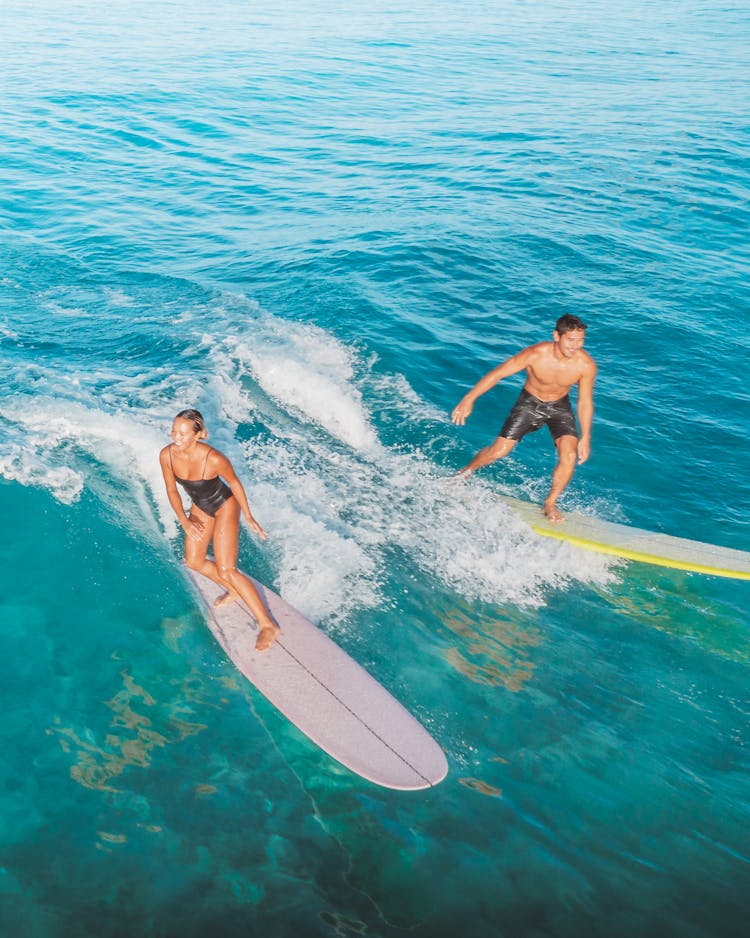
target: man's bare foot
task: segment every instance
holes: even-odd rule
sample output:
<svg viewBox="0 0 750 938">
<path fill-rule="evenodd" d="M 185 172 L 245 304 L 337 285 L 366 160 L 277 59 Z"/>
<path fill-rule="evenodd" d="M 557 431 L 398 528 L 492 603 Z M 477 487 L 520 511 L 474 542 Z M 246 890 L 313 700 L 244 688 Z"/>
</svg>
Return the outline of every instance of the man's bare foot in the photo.
<svg viewBox="0 0 750 938">
<path fill-rule="evenodd" d="M 278 626 L 274 624 L 262 627 L 261 629 L 255 645 L 256 650 L 263 651 L 269 648 L 276 639 L 280 630 Z"/>
<path fill-rule="evenodd" d="M 217 598 L 214 603 L 214 608 L 218 609 L 230 603 L 238 601 L 241 597 L 237 593 L 228 591 Z"/>
<path fill-rule="evenodd" d="M 545 516 L 553 523 L 558 523 L 564 521 L 564 516 L 557 508 L 554 502 L 545 502 L 542 511 Z"/>
</svg>

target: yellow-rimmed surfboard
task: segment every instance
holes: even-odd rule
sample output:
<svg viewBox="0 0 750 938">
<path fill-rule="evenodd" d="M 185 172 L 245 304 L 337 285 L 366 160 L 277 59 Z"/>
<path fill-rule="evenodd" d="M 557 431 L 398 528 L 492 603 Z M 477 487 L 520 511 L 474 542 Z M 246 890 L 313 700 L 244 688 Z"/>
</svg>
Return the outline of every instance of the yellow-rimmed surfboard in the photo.
<svg viewBox="0 0 750 938">
<path fill-rule="evenodd" d="M 721 577 L 750 580 L 750 552 L 691 540 L 635 528 L 621 523 L 611 522 L 574 512 L 564 511 L 564 521 L 552 524 L 542 513 L 540 505 L 507 496 L 501 497 L 537 534 L 558 539 L 586 549 L 645 563 Z"/>
</svg>

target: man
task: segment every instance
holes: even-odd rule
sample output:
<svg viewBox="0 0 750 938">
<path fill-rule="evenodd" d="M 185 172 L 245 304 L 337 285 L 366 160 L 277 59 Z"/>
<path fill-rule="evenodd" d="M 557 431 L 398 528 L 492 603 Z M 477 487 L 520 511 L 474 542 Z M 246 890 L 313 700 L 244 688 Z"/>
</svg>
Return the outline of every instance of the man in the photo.
<svg viewBox="0 0 750 938">
<path fill-rule="evenodd" d="M 503 379 L 524 370 L 526 374 L 525 384 L 498 437 L 491 445 L 481 450 L 457 475 L 468 477 L 476 470 L 506 456 L 525 435 L 547 423 L 557 449 L 558 461 L 553 473 L 551 487 L 543 508 L 544 514 L 553 522 L 563 521 L 563 516 L 555 504 L 573 475 L 577 458 L 580 465 L 589 458 L 591 428 L 593 413 L 593 388 L 597 366 L 583 347 L 587 326 L 575 315 L 563 315 L 556 323 L 552 342 L 543 342 L 527 347 L 489 372 L 464 397 L 452 412 L 451 419 L 456 425 L 463 425 L 471 413 L 476 400 Z M 581 433 L 579 438 L 569 396 L 570 387 L 578 385 L 577 410 Z"/>
</svg>

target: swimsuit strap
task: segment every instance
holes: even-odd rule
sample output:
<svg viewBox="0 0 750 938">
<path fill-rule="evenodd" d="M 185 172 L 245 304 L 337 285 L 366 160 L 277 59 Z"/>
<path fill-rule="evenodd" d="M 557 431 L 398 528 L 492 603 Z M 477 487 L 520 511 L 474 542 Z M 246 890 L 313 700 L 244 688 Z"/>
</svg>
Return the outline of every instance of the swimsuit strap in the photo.
<svg viewBox="0 0 750 938">
<path fill-rule="evenodd" d="M 208 458 L 210 454 L 211 450 L 211 446 L 206 446 L 207 450 L 202 470 L 201 479 L 202 481 L 205 477 L 205 470 Z"/>
<path fill-rule="evenodd" d="M 202 469 L 201 478 L 201 482 L 205 477 L 205 472 L 207 461 L 211 451 L 211 447 L 206 445 L 207 452 L 204 461 Z M 172 459 L 172 445 L 171 443 L 168 449 L 170 462 L 170 468 L 172 469 L 173 475 L 177 478 L 174 472 L 173 464 Z M 189 472 L 189 465 L 188 470 Z"/>
</svg>

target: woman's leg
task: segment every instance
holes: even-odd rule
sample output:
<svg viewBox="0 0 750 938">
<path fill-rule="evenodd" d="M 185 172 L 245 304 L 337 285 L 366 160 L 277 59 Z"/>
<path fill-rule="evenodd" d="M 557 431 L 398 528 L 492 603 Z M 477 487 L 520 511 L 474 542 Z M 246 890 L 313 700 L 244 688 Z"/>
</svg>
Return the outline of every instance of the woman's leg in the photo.
<svg viewBox="0 0 750 938">
<path fill-rule="evenodd" d="M 279 630 L 278 625 L 272 620 L 252 582 L 237 569 L 240 508 L 235 498 L 230 498 L 221 507 L 214 518 L 213 545 L 217 570 L 222 582 L 228 590 L 231 597 L 234 593 L 243 600 L 258 623 L 260 631 L 256 644 L 257 650 L 263 650 L 271 645 Z"/>
<path fill-rule="evenodd" d="M 207 558 L 207 553 L 214 531 L 215 523 L 213 518 L 192 506 L 189 517 L 198 519 L 203 525 L 203 533 L 199 541 L 186 536 L 184 550 L 185 562 L 189 569 L 196 570 L 218 584 L 224 585 L 215 563 Z"/>
</svg>

